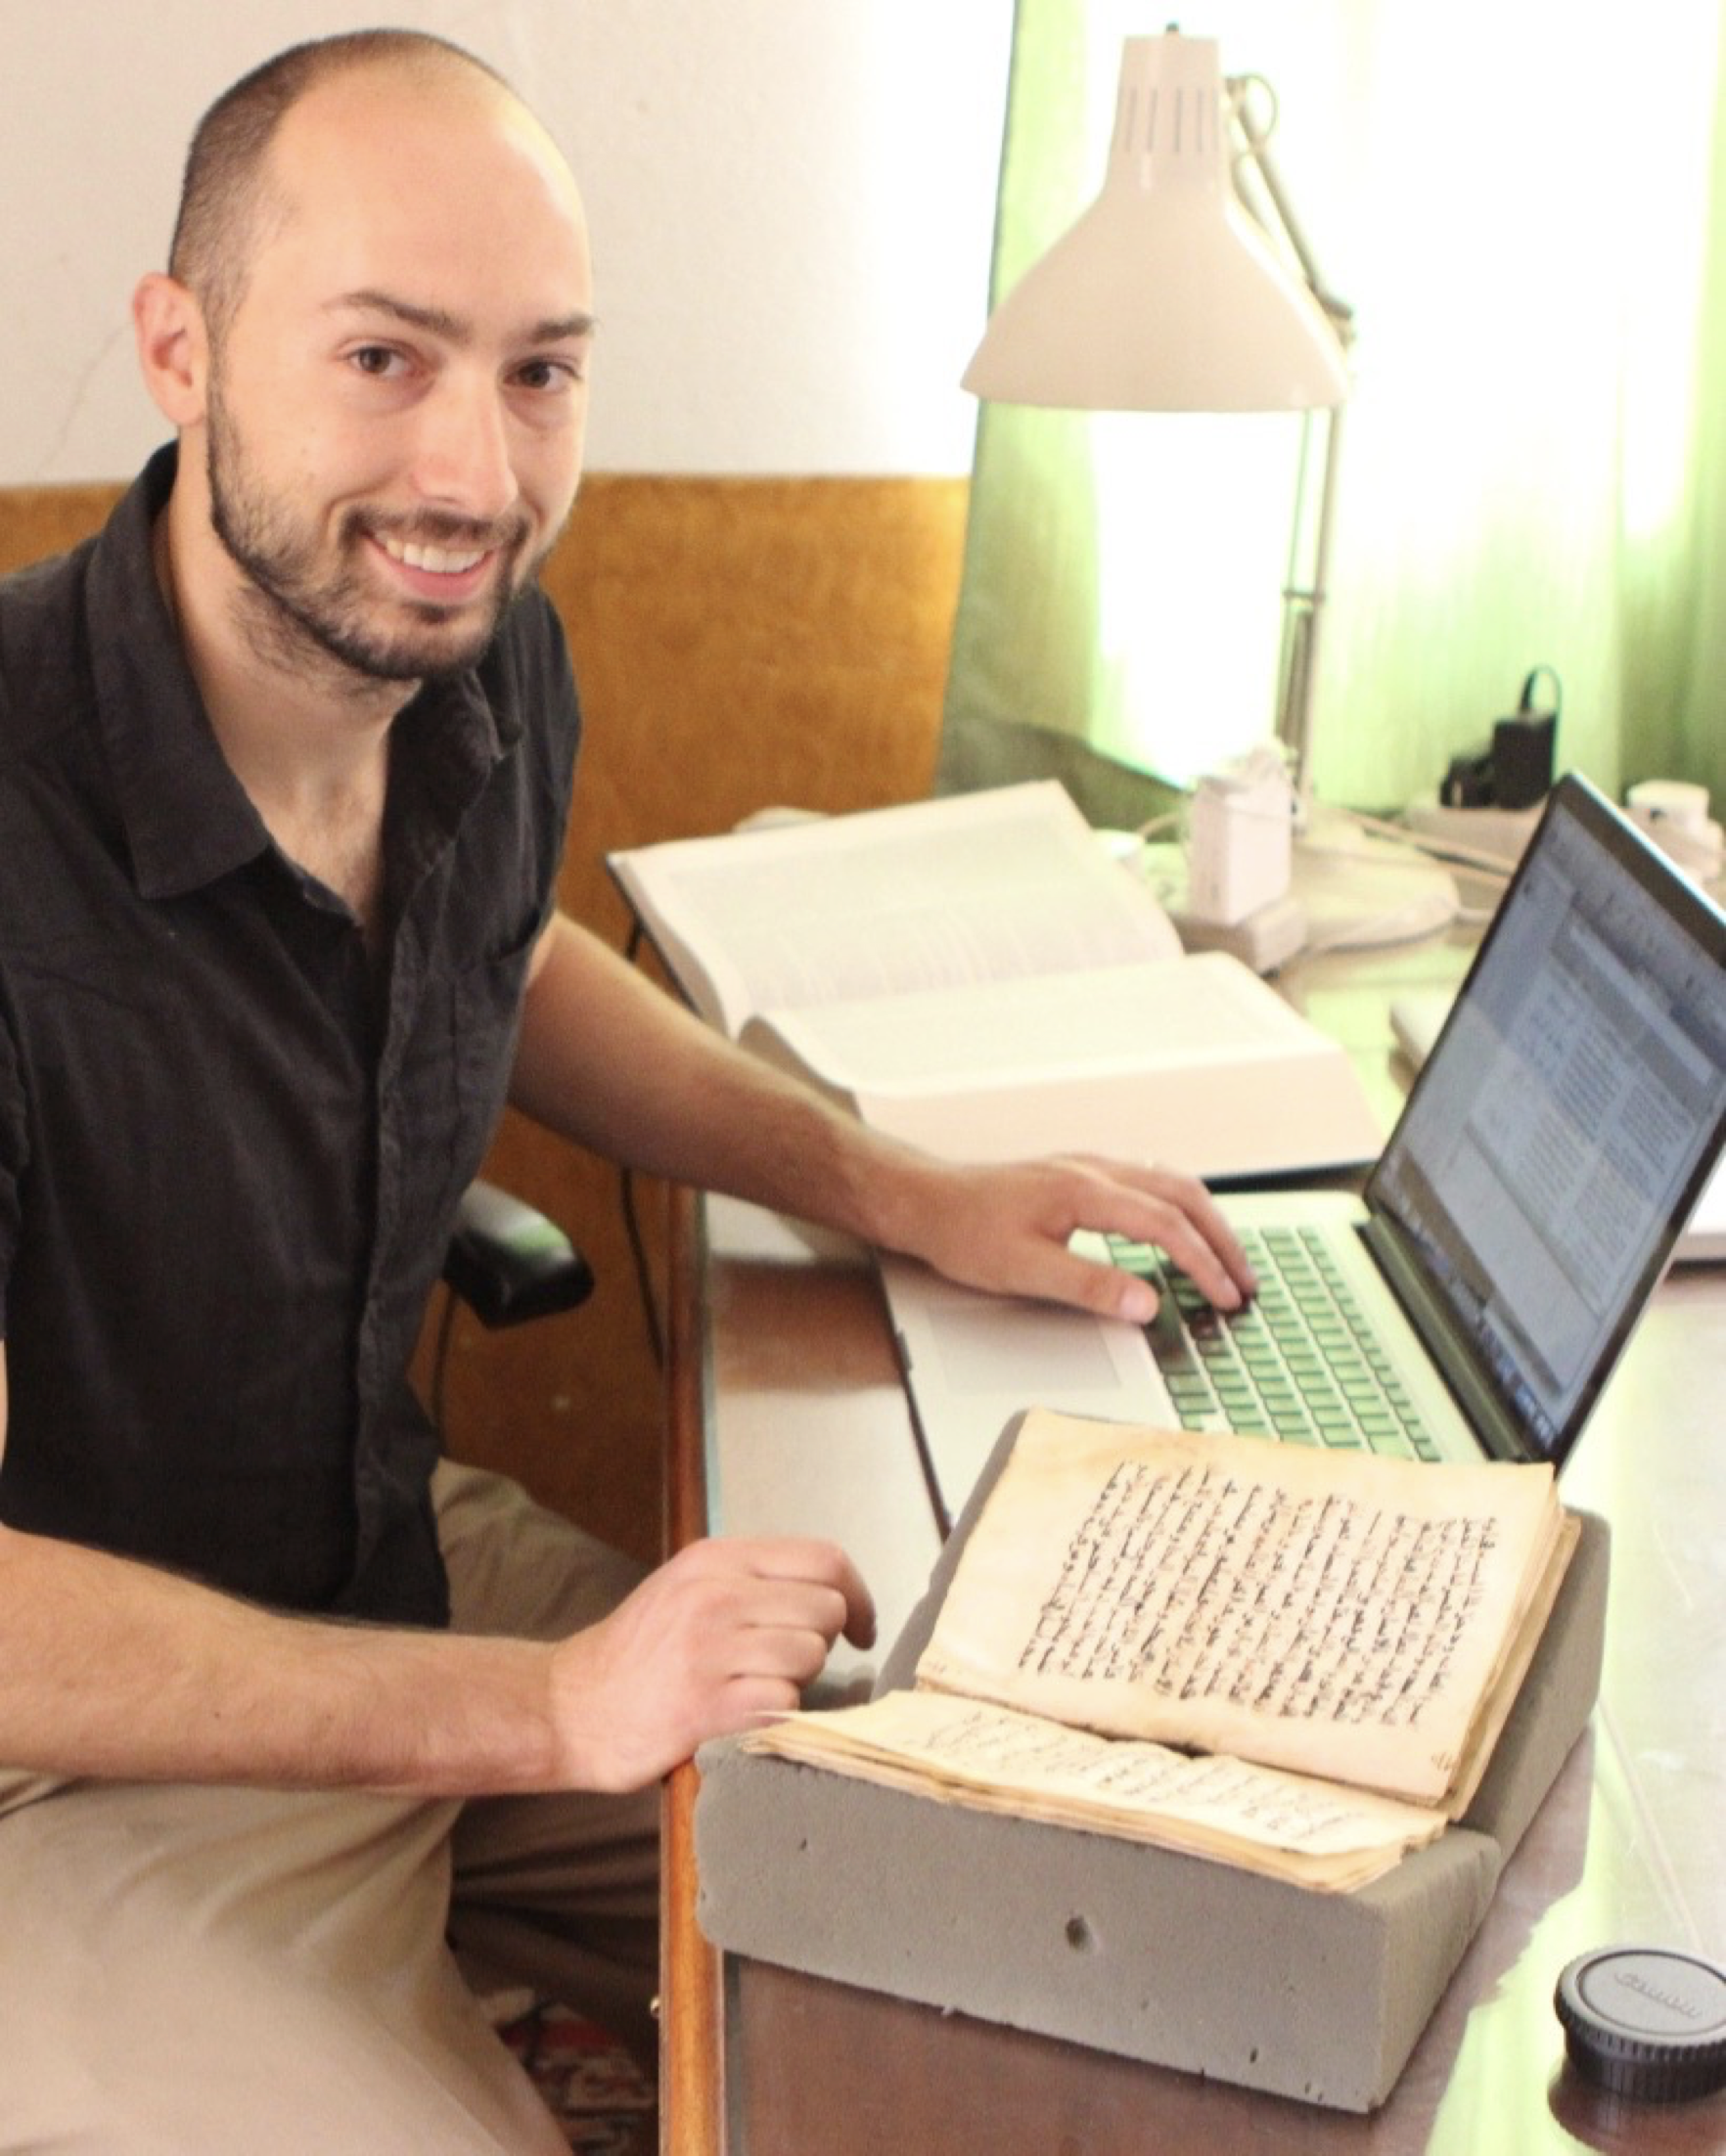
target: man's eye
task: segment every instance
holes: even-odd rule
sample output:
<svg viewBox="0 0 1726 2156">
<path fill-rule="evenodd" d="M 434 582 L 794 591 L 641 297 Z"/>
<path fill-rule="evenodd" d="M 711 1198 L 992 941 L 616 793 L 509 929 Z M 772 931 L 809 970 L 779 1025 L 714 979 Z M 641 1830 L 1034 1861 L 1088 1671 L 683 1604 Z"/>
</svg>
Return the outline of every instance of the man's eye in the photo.
<svg viewBox="0 0 1726 2156">
<path fill-rule="evenodd" d="M 526 362 L 518 371 L 518 380 L 523 387 L 535 391 L 556 391 L 571 387 L 582 380 L 582 369 L 573 361 L 545 359 Z"/>
<path fill-rule="evenodd" d="M 388 347 L 378 345 L 359 347 L 349 355 L 351 363 L 362 373 L 381 378 L 387 376 L 398 369 L 400 356 Z"/>
</svg>

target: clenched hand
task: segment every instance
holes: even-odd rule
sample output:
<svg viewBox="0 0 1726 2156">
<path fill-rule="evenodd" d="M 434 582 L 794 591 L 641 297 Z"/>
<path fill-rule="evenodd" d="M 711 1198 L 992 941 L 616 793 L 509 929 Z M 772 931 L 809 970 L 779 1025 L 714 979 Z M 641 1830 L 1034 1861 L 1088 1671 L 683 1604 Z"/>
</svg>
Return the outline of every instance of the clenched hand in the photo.
<svg viewBox="0 0 1726 2156">
<path fill-rule="evenodd" d="M 831 1543 L 795 1539 L 712 1539 L 690 1545 L 649 1577 L 605 1620 L 563 1642 L 553 1654 L 553 1706 L 565 1785 L 618 1790 L 645 1786 L 690 1756 L 702 1742 L 796 1707 L 801 1687 L 818 1674 L 840 1634 L 859 1647 L 872 1644 L 876 1621 L 870 1595 L 846 1554 Z"/>
</svg>

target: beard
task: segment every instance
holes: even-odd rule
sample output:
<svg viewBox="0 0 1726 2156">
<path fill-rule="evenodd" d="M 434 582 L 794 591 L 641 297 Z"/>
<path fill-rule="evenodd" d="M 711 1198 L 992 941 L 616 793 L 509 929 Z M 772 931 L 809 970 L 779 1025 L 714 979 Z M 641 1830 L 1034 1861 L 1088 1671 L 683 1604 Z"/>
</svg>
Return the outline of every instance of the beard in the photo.
<svg viewBox="0 0 1726 2156">
<path fill-rule="evenodd" d="M 240 601 L 245 631 L 260 656 L 277 663 L 330 660 L 369 681 L 407 683 L 464 672 L 484 656 L 515 601 L 537 569 L 544 555 L 524 556 L 531 527 L 522 514 L 490 522 L 432 512 L 395 517 L 355 508 L 345 512 L 337 529 L 335 554 L 322 558 L 320 529 L 260 483 L 219 392 L 212 386 L 207 418 L 207 473 L 212 526 L 223 547 L 248 580 Z M 441 606 L 434 602 L 390 604 L 367 588 L 361 559 L 373 536 L 386 533 L 396 541 L 497 552 L 503 568 L 483 608 Z"/>
</svg>

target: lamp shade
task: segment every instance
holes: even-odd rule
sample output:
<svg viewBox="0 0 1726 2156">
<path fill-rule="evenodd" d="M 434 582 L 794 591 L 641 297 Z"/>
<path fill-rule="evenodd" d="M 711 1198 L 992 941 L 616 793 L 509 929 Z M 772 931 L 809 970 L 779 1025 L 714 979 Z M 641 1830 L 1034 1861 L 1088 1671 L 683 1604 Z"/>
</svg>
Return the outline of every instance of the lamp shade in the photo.
<svg viewBox="0 0 1726 2156">
<path fill-rule="evenodd" d="M 995 310 L 962 382 L 980 397 L 1011 403 L 1092 410 L 1264 411 L 1337 406 L 1347 397 L 1347 377 L 1340 336 L 1304 281 L 1289 267 L 1240 200 L 1231 177 L 1223 85 L 1216 43 L 1172 32 L 1124 41 L 1113 140 L 1103 191 L 1075 224 L 1036 262 Z"/>
</svg>

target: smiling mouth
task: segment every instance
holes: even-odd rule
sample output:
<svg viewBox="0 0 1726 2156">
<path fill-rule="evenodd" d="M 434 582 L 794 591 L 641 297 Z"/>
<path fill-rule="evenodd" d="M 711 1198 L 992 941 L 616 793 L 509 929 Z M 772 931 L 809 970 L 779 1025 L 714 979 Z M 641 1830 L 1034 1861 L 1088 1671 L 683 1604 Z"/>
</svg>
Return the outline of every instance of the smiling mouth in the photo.
<svg viewBox="0 0 1726 2156">
<path fill-rule="evenodd" d="M 393 560 L 408 567 L 432 574 L 455 576 L 466 574 L 487 559 L 492 550 L 488 548 L 456 549 L 424 542 L 402 540 L 381 532 L 374 534 L 380 547 Z"/>
</svg>

